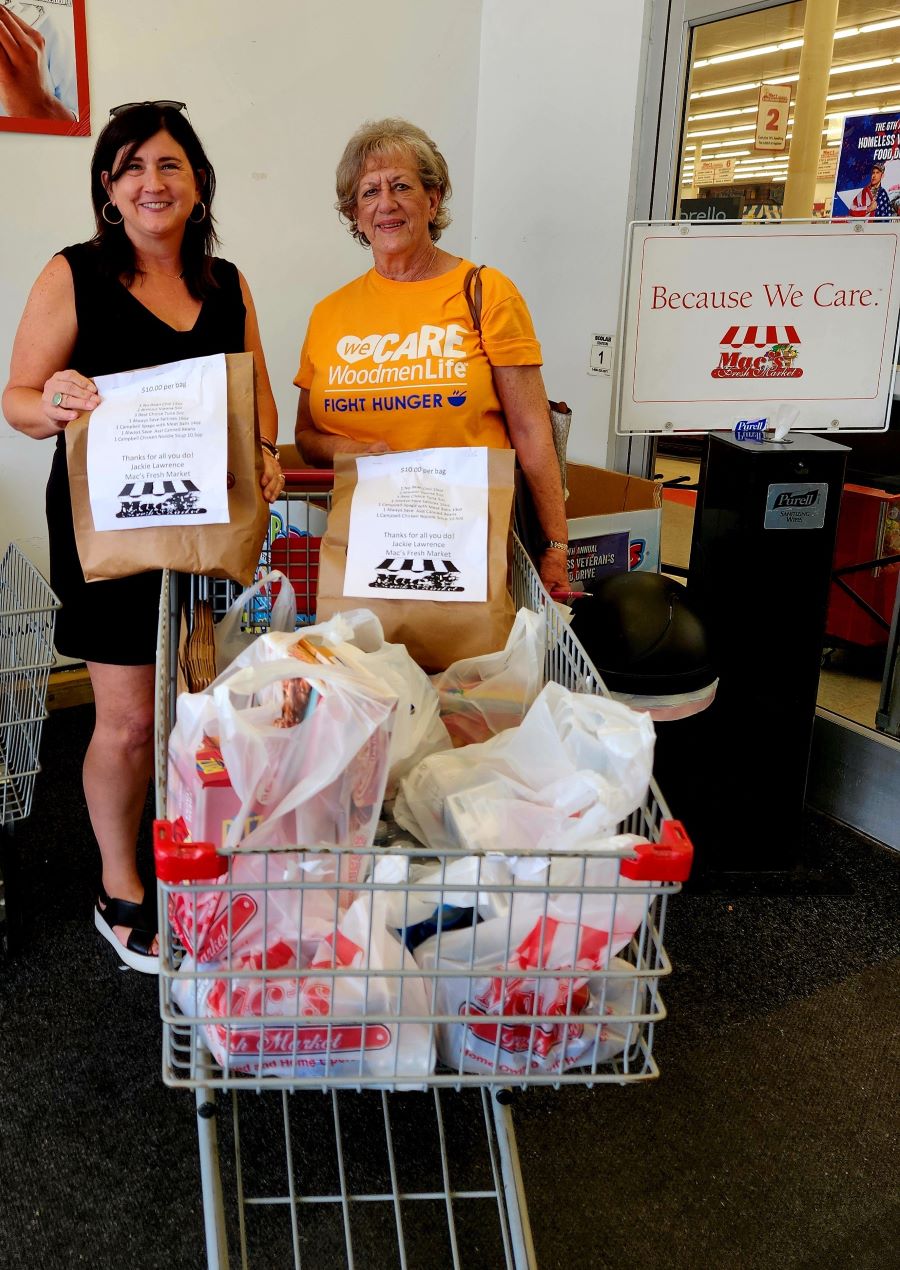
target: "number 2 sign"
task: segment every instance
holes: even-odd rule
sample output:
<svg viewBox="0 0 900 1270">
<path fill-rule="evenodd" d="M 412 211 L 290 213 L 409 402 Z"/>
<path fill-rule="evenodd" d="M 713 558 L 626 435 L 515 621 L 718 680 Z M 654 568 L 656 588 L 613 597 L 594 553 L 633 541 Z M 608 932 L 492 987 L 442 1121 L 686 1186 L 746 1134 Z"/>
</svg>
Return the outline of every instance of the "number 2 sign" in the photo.
<svg viewBox="0 0 900 1270">
<path fill-rule="evenodd" d="M 782 151 L 786 148 L 786 139 L 791 93 L 790 85 L 762 84 L 760 88 L 756 128 L 755 146 L 757 150 Z"/>
</svg>

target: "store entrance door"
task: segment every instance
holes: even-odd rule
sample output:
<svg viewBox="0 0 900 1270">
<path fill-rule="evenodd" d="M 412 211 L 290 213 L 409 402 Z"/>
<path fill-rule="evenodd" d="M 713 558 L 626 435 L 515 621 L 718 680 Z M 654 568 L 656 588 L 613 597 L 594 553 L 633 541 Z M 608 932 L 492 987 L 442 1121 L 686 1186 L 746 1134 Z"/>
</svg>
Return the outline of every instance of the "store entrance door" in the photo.
<svg viewBox="0 0 900 1270">
<path fill-rule="evenodd" d="M 651 7 L 648 73 L 633 216 L 646 219 L 751 220 L 831 216 L 836 186 L 861 209 L 900 218 L 900 165 L 870 163 L 852 192 L 835 179 L 846 152 L 847 117 L 858 131 L 900 129 L 900 17 L 896 4 L 859 0 L 761 0 L 754 4 L 714 0 L 660 0 Z M 821 668 L 807 803 L 900 850 L 900 619 L 900 401 L 895 401 L 888 432 L 833 437 L 850 448 Z M 680 483 L 663 502 L 663 559 L 677 571 L 687 569 L 692 531 L 692 494 L 705 463 L 706 438 L 681 434 L 677 438 L 621 437 L 614 442 L 617 468 Z M 805 99 L 795 118 L 803 58 Z M 774 125 L 768 137 L 759 132 L 766 123 Z M 761 115 L 763 93 L 770 110 Z"/>
</svg>

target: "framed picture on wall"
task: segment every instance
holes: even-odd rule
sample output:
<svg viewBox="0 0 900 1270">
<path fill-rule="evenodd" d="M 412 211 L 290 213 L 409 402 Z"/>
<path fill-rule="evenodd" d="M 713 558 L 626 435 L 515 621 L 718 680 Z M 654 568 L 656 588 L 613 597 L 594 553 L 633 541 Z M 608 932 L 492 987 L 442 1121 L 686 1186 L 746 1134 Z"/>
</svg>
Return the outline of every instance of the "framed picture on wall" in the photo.
<svg viewBox="0 0 900 1270">
<path fill-rule="evenodd" d="M 84 0 L 0 0 L 0 130 L 68 136 L 90 135 L 90 120 Z"/>
</svg>

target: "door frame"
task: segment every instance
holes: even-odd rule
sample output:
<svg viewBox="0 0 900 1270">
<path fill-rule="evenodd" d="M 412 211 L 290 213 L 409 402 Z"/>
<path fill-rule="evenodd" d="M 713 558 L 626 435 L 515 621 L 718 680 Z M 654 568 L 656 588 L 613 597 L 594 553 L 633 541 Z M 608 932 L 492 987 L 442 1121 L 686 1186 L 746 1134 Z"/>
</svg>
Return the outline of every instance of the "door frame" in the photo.
<svg viewBox="0 0 900 1270">
<path fill-rule="evenodd" d="M 645 20 L 646 60 L 629 220 L 662 220 L 671 218 L 678 175 L 688 66 L 694 29 L 710 22 L 779 7 L 791 0 L 650 0 Z M 808 805 L 895 849 L 900 849 L 900 744 L 896 739 L 819 708 L 816 715 L 806 794 Z M 651 476 L 657 437 L 614 434 L 611 421 L 611 448 L 615 470 L 646 476 Z M 894 668 L 886 665 L 881 709 L 900 692 L 900 646 L 898 642 Z M 898 594 L 895 623 L 900 607 Z"/>
<path fill-rule="evenodd" d="M 646 32 L 647 46 L 639 133 L 635 159 L 635 178 L 628 213 L 628 220 L 663 220 L 671 218 L 677 181 L 688 66 L 694 28 L 713 21 L 778 7 L 793 0 L 734 0 L 650 0 Z M 650 436 L 620 436 L 611 431 L 610 441 L 616 470 L 649 477 L 655 454 L 657 438 Z"/>
</svg>

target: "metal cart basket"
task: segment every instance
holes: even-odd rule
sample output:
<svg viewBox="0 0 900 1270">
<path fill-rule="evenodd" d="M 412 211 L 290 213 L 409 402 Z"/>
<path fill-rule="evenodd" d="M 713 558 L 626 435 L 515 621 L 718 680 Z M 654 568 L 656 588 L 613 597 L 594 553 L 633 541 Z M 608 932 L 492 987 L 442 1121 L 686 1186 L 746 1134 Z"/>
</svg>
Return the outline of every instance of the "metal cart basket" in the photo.
<svg viewBox="0 0 900 1270">
<path fill-rule="evenodd" d="M 54 664 L 53 635 L 59 602 L 39 572 L 14 544 L 10 544 L 0 562 L 0 834 L 7 832 L 15 822 L 30 814 L 35 779 L 40 767 L 38 758 L 42 726 L 46 716 L 46 700 L 49 671 Z M 6 888 L 0 861 L 0 938 L 7 937 Z"/>
<path fill-rule="evenodd" d="M 665 1015 L 658 984 L 671 968 L 663 946 L 666 904 L 690 869 L 691 847 L 654 786 L 618 833 L 638 836 L 549 861 L 524 860 L 502 834 L 490 851 L 432 850 L 410 841 L 386 818 L 380 843 L 370 848 L 286 848 L 224 854 L 213 844 L 183 841 L 166 817 L 166 748 L 172 713 L 181 607 L 204 593 L 219 616 L 232 597 L 206 581 L 165 575 L 161 608 L 157 756 L 157 866 L 160 901 L 160 982 L 165 1082 L 195 1090 L 209 1267 L 229 1266 L 229 1246 L 240 1248 L 240 1265 L 409 1265 L 417 1239 L 426 1239 L 429 1265 L 534 1267 L 535 1259 L 509 1104 L 513 1089 L 647 1080 L 659 1074 L 653 1058 L 654 1027 Z M 514 600 L 544 616 L 547 678 L 580 692 L 604 695 L 605 688 L 516 540 L 513 564 Z M 310 484 L 279 507 L 265 555 L 314 596 L 317 542 L 313 515 L 323 504 L 322 490 Z M 264 1214 L 279 1216 L 283 1243 L 275 1253 L 258 1226 Z M 216 1093 L 231 1090 L 232 1121 L 216 1123 Z M 477 1253 L 467 1255 L 467 1212 L 478 1211 Z M 219 1132 L 233 1138 L 234 1164 L 219 1158 Z M 265 629 L 266 613 L 255 604 L 245 616 L 250 628 Z M 378 1154 L 374 1178 L 362 1175 L 360 1156 Z M 261 1163 L 259 1183 L 249 1179 L 249 1144 Z M 267 934 L 263 945 L 247 939 L 253 923 Z M 247 1098 L 272 1089 L 281 1094 L 277 1112 L 271 1098 Z M 228 1167 L 234 1171 L 227 1197 L 222 1179 Z M 439 1237 L 432 1233 L 436 1210 L 443 1215 Z M 423 1236 L 417 1210 L 428 1211 Z M 248 1110 L 261 1122 L 248 1131 Z"/>
</svg>

